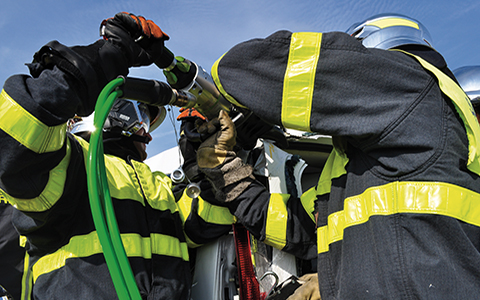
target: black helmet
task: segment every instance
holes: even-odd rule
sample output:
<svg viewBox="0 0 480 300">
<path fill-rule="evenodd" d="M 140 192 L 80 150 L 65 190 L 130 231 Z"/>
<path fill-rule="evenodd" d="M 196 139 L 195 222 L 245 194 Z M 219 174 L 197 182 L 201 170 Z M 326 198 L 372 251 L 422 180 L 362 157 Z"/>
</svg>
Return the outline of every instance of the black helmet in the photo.
<svg viewBox="0 0 480 300">
<path fill-rule="evenodd" d="M 153 106 L 127 99 L 117 99 L 111 109 L 104 125 L 103 130 L 106 132 L 117 131 L 126 136 L 131 136 L 141 128 L 144 128 L 146 132 L 151 132 L 157 128 L 163 121 L 166 115 L 166 111 L 164 107 Z M 93 118 L 93 113 L 89 117 L 75 117 L 69 120 L 67 128 L 69 132 L 73 134 L 88 133 L 94 131 Z"/>
</svg>

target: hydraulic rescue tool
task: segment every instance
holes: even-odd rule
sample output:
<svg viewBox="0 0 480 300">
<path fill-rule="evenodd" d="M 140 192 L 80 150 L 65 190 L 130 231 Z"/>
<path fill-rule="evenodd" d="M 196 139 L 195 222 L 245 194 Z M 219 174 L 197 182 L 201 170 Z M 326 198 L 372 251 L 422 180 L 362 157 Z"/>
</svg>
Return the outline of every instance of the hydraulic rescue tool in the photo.
<svg viewBox="0 0 480 300">
<path fill-rule="evenodd" d="M 155 106 L 163 106 L 170 105 L 186 108 L 194 108 L 208 120 L 216 118 L 221 110 L 228 112 L 238 129 L 250 117 L 258 123 L 262 122 L 250 112 L 232 104 L 220 94 L 209 74 L 195 63 L 180 57 L 175 58 L 172 52 L 165 48 L 164 55 L 154 63 L 163 70 L 169 84 L 151 79 L 144 79 L 129 77 L 119 77 L 107 84 L 100 94 L 95 108 L 94 125 L 96 129 L 91 135 L 87 166 L 90 203 L 96 229 L 103 248 L 106 261 L 119 299 L 141 299 L 119 232 L 108 187 L 103 154 L 102 129 L 109 113 L 116 99 L 121 98 L 134 100 Z M 267 295 L 260 296 L 259 285 L 252 269 L 247 272 L 239 269 L 239 276 L 245 284 L 244 291 L 240 288 L 241 299 L 253 294 L 255 298 L 264 299 Z M 187 194 L 193 198 L 199 197 L 200 189 L 198 185 L 187 180 L 191 183 L 187 187 Z M 174 182 L 179 182 L 185 179 L 185 174 L 179 169 L 173 172 L 171 177 Z M 239 257 L 237 252 L 237 261 L 250 260 L 250 251 L 244 251 L 243 257 Z M 237 241 L 236 248 L 240 250 L 250 245 L 248 234 L 243 234 L 247 239 L 244 246 L 239 246 Z M 194 138 L 194 132 L 186 132 L 187 137 Z M 236 235 L 242 227 L 237 228 L 233 224 Z M 262 125 L 263 129 L 270 127 Z"/>
</svg>

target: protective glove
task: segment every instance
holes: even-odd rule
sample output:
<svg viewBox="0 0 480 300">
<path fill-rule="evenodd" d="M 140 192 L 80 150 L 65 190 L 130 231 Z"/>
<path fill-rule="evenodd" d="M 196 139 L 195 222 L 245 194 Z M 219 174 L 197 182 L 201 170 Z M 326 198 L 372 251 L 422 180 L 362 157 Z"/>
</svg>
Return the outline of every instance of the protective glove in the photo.
<svg viewBox="0 0 480 300">
<path fill-rule="evenodd" d="M 222 164 L 225 160 L 229 151 L 232 151 L 236 143 L 236 133 L 234 124 L 226 112 L 222 110 L 219 114 L 219 117 L 203 124 L 197 129 L 200 134 L 212 135 L 201 144 L 197 152 L 197 162 L 199 167 L 202 168 L 212 169 Z"/>
<path fill-rule="evenodd" d="M 183 89 L 187 87 L 193 81 L 195 77 L 197 72 L 197 68 L 195 66 L 192 62 L 185 58 L 180 56 L 175 56 L 176 63 L 173 68 L 164 68 L 163 72 L 170 86 L 176 89 Z"/>
<path fill-rule="evenodd" d="M 177 117 L 177 121 L 181 121 L 179 147 L 184 161 L 182 168 L 187 178 L 191 181 L 200 181 L 204 174 L 198 170 L 197 159 L 197 150 L 203 140 L 201 135 L 197 131 L 197 125 L 206 121 L 205 117 L 198 112 L 195 108 L 181 108 L 179 116 Z"/>
<path fill-rule="evenodd" d="M 318 277 L 317 273 L 312 273 L 310 274 L 306 274 L 300 277 L 298 280 L 302 285 L 296 289 L 292 295 L 287 298 L 287 300 L 321 300 L 319 289 Z"/>
<path fill-rule="evenodd" d="M 104 39 L 109 41 L 115 45 L 121 48 L 128 61 L 129 67 L 134 66 L 146 66 L 151 64 L 161 56 L 164 50 L 164 41 L 169 39 L 169 36 L 162 31 L 153 21 L 147 20 L 142 16 L 137 16 L 130 13 L 122 12 L 116 14 L 113 18 L 109 18 L 102 21 L 100 31 Z"/>
<path fill-rule="evenodd" d="M 252 174 L 253 170 L 251 166 L 244 163 L 241 158 L 237 157 L 233 149 L 236 143 L 236 133 L 234 124 L 228 115 L 225 111 L 220 111 L 219 117 L 203 124 L 198 129 L 199 133 L 207 135 L 213 134 L 200 145 L 197 154 L 197 162 L 200 169 L 206 176 L 214 188 L 216 200 L 222 203 L 230 202 L 236 199 L 255 179 Z"/>
</svg>

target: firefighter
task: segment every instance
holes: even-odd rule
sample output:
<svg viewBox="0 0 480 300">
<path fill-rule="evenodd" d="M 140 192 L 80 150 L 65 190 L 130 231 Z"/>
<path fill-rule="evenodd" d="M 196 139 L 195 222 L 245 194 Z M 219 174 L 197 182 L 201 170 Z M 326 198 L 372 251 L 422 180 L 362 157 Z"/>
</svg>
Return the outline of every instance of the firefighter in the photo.
<svg viewBox="0 0 480 300">
<path fill-rule="evenodd" d="M 254 39 L 235 45 L 212 66 L 212 76 L 223 96 L 236 106 L 247 108 L 267 122 L 288 128 L 333 136 L 334 153 L 323 172 L 316 191 L 318 270 L 319 287 L 322 299 L 429 299 L 476 298 L 480 290 L 479 222 L 476 213 L 480 208 L 480 129 L 469 99 L 455 81 L 442 56 L 431 47 L 422 23 L 405 16 L 389 14 L 373 17 L 351 28 L 351 33 L 333 32 L 319 33 L 279 31 L 264 39 Z M 272 196 L 251 175 L 251 168 L 242 163 L 233 150 L 235 131 L 234 124 L 223 110 L 219 115 L 220 130 L 200 145 L 197 154 L 198 166 L 214 186 L 218 201 L 224 201 L 234 215 L 252 232 L 262 233 L 265 215 L 261 213 Z"/>
<path fill-rule="evenodd" d="M 164 42 L 170 38 L 153 22 L 142 17 L 127 13 L 118 13 L 112 18 L 104 20 L 101 26 L 103 38 L 90 45 L 67 47 L 56 41 L 50 42 L 38 51 L 29 67 L 30 75 L 14 75 L 7 79 L 0 95 L 1 114 L 0 119 L 0 196 L 16 208 L 12 220 L 19 233 L 26 237 L 26 249 L 30 257 L 31 268 L 25 271 L 33 286 L 32 296 L 36 299 L 117 299 L 116 293 L 95 227 L 88 198 L 86 167 L 89 130 L 81 127 L 88 124 L 85 119 L 93 112 L 97 97 L 106 83 L 120 75 L 126 76 L 130 67 L 151 65 L 162 54 Z M 162 173 L 153 173 L 143 161 L 146 157 L 145 144 L 151 140 L 150 132 L 160 123 L 162 110 L 122 98 L 115 103 L 104 128 L 104 144 L 107 179 L 119 229 L 140 295 L 144 298 L 159 299 L 189 299 L 191 280 L 188 246 L 195 246 L 212 238 L 212 231 L 205 230 L 206 222 L 200 222 L 200 226 L 187 226 L 192 214 L 197 212 L 182 201 L 176 202 L 170 179 Z M 214 231 L 217 238 L 224 230 Z"/>
<path fill-rule="evenodd" d="M 472 103 L 472 105 L 476 113 L 477 120 L 480 122 L 480 66 L 476 65 L 477 66 L 468 66 L 457 68 L 453 72 L 459 84 L 469 97 Z"/>
</svg>

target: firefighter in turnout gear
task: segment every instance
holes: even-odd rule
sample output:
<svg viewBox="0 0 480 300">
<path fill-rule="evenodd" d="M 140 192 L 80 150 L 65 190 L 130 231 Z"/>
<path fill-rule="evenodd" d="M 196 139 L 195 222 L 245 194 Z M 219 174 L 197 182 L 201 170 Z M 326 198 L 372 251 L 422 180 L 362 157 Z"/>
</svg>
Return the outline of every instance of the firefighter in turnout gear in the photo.
<svg viewBox="0 0 480 300">
<path fill-rule="evenodd" d="M 253 39 L 234 46 L 212 66 L 212 77 L 223 96 L 236 106 L 247 108 L 267 122 L 288 128 L 332 136 L 334 148 L 316 188 L 318 271 L 319 286 L 322 299 L 475 299 L 480 291 L 480 231 L 477 213 L 480 209 L 480 127 L 469 99 L 456 82 L 441 55 L 431 47 L 424 27 L 416 20 L 400 15 L 380 15 L 354 26 L 354 32 L 299 32 L 279 31 L 263 39 Z M 272 195 L 252 177 L 231 146 L 235 128 L 228 115 L 220 112 L 221 131 L 201 144 L 197 153 L 199 167 L 214 186 L 218 201 L 223 201 L 246 228 L 257 234 L 263 234 L 266 214 L 260 213 L 272 197 L 290 199 L 288 195 Z M 380 47 L 377 39 L 392 40 Z"/>
<path fill-rule="evenodd" d="M 36 299 L 118 299 L 94 224 L 87 191 L 86 161 L 89 142 L 88 116 L 92 114 L 100 91 L 109 81 L 120 75 L 126 76 L 130 67 L 151 65 L 162 54 L 164 42 L 170 38 L 153 22 L 142 17 L 126 13 L 118 13 L 112 18 L 104 20 L 101 26 L 103 38 L 90 45 L 67 47 L 56 41 L 50 42 L 38 51 L 29 67 L 30 75 L 14 75 L 7 79 L 0 95 L 1 114 L 0 119 L 0 197 L 15 207 L 12 220 L 19 233 L 26 237 L 25 247 L 29 255 L 30 266 L 25 275 L 33 286 L 32 297 Z M 188 246 L 194 247 L 225 234 L 225 225 L 207 221 L 218 220 L 211 216 L 203 216 L 194 209 L 173 193 L 171 179 L 161 172 L 152 172 L 143 161 L 146 157 L 146 145 L 151 139 L 150 132 L 161 123 L 165 110 L 120 98 L 114 105 L 103 130 L 106 172 L 111 196 L 122 240 L 140 295 L 145 299 L 190 299 L 191 275 Z M 196 226 L 188 225 L 193 218 Z"/>
</svg>

